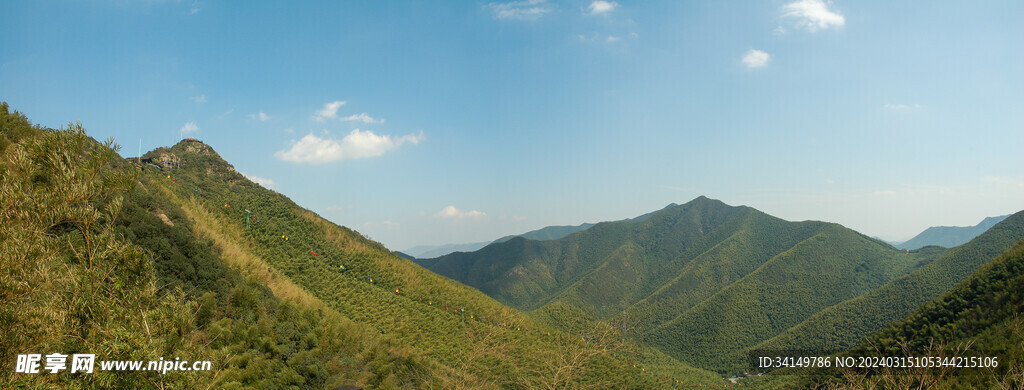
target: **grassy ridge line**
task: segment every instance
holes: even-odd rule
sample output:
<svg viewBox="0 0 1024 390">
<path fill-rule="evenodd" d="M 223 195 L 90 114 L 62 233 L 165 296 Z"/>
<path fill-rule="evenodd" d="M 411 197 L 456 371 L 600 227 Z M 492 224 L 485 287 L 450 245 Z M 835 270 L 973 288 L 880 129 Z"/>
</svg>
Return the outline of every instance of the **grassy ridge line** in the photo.
<svg viewBox="0 0 1024 390">
<path fill-rule="evenodd" d="M 625 354 L 619 351 L 620 359 L 625 358 L 637 362 L 648 362 L 642 366 L 648 371 L 655 370 L 662 373 L 673 373 L 675 377 L 686 378 L 691 381 L 716 383 L 718 379 L 715 375 L 705 371 L 687 366 L 659 351 L 641 346 L 634 346 L 628 349 L 632 352 Z M 380 259 L 385 261 L 391 272 L 401 273 L 400 279 L 408 281 L 410 285 L 420 285 L 425 275 L 436 277 L 433 273 L 421 268 L 401 267 L 409 262 L 397 257 L 385 256 Z M 299 213 L 309 220 L 317 224 L 324 232 L 327 239 L 340 245 L 345 235 L 340 227 L 308 210 L 304 210 Z M 455 281 L 450 281 L 460 287 L 469 290 L 474 294 L 482 295 L 482 299 L 493 300 L 493 299 Z M 509 311 L 508 315 L 513 317 L 512 308 L 502 307 Z M 560 331 L 551 331 L 555 334 L 562 335 Z M 564 336 L 575 338 L 570 333 Z M 495 301 L 494 305 L 501 305 Z"/>
<path fill-rule="evenodd" d="M 227 188 L 219 181 L 198 182 L 188 177 L 184 168 L 172 173 L 177 181 L 161 178 L 162 183 L 188 194 L 194 185 L 203 189 L 204 195 L 193 199 L 216 207 L 219 211 L 210 210 L 211 222 L 224 226 L 238 226 L 241 205 L 262 212 L 263 224 L 253 226 L 252 235 L 240 236 L 239 247 L 275 254 L 269 265 L 291 278 L 296 285 L 311 287 L 311 293 L 353 320 L 389 330 L 388 338 L 397 337 L 415 350 L 456 369 L 461 369 L 461 354 L 471 350 L 478 340 L 466 340 L 467 333 L 483 334 L 487 330 L 475 323 L 463 324 L 452 315 L 416 302 L 407 294 L 395 295 L 381 285 L 399 286 L 403 292 L 421 292 L 427 296 L 439 296 L 495 311 L 489 318 L 503 317 L 507 320 L 527 324 L 529 320 L 509 308 L 500 305 L 478 292 L 451 282 L 397 257 L 348 230 L 325 221 L 281 196 L 257 187 L 243 178 L 220 174 L 232 188 Z M 547 355 L 558 348 L 557 344 L 531 334 L 502 330 L 499 335 L 499 342 L 515 346 L 501 358 L 471 366 L 471 371 L 500 384 L 508 384 L 509 379 L 539 369 L 545 362 L 537 358 L 537 354 Z M 359 268 L 380 276 L 381 286 L 372 286 L 339 276 L 334 268 L 338 265 L 302 252 L 307 246 L 334 253 L 330 258 L 341 258 L 357 272 Z M 598 357 L 598 361 L 586 369 L 594 372 L 596 378 L 618 378 L 619 383 L 648 383 L 605 358 Z M 266 237 L 269 231 L 283 231 L 293 239 L 287 244 L 273 237 Z M 424 285 L 405 284 L 405 272 L 417 273 Z M 203 178 L 216 176 L 219 172 L 207 170 Z M 231 203 L 233 208 L 220 208 L 221 203 Z M 393 311 L 399 314 L 381 315 L 380 311 Z M 336 240 L 353 240 L 338 244 Z M 370 253 L 354 253 L 364 249 Z M 619 373 L 609 376 L 608 370 Z"/>
<path fill-rule="evenodd" d="M 679 363 L 676 361 L 674 367 L 668 368 L 671 364 L 660 360 L 660 364 L 646 365 L 647 369 L 657 368 L 659 372 L 670 372 L 674 371 L 683 373 L 680 377 L 684 376 L 691 378 L 695 377 L 700 378 L 704 381 L 715 381 L 714 376 L 702 371 L 691 368 L 683 368 L 680 372 Z M 394 271 L 402 273 L 414 281 L 418 278 L 423 277 L 422 272 L 430 272 L 425 270 L 419 272 L 415 272 L 416 270 L 406 267 L 398 267 L 399 263 L 404 261 L 397 258 L 392 258 L 385 256 L 380 260 L 392 260 L 390 263 Z M 333 232 L 340 233 L 340 228 L 308 211 L 300 212 L 307 218 L 321 226 L 324 230 L 327 237 L 331 237 Z M 643 353 L 635 356 L 643 356 L 649 358 L 657 356 L 649 351 L 643 351 Z M 509 317 L 515 317 L 510 308 L 503 308 L 508 311 Z M 518 323 L 518 326 L 524 328 L 531 324 L 525 323 Z M 573 337 L 567 334 L 566 337 Z M 514 326 L 510 321 L 510 326 Z M 396 329 L 396 332 L 402 331 Z M 535 343 L 536 339 L 531 341 Z M 474 293 L 480 294 L 478 291 Z M 575 340 L 575 336 L 571 339 Z M 560 335 L 560 332 L 555 333 Z M 637 361 L 642 360 L 638 358 Z M 439 308 L 434 310 L 440 310 Z"/>
<path fill-rule="evenodd" d="M 245 274 L 271 289 L 275 296 L 292 301 L 308 309 L 321 310 L 337 316 L 352 324 L 357 324 L 335 310 L 297 285 L 289 278 L 272 269 L 266 261 L 244 250 L 236 243 L 240 234 L 236 229 L 232 229 L 212 223 L 213 217 L 204 207 L 193 199 L 183 201 L 175 194 L 164 186 L 157 186 L 163 195 L 172 198 L 185 214 L 193 223 L 201 239 L 207 239 L 213 242 L 222 253 L 221 258 L 225 260 L 231 265 L 239 267 Z M 229 240 L 227 236 L 236 237 L 235 240 Z"/>
<path fill-rule="evenodd" d="M 241 234 L 240 228 L 220 223 L 209 211 L 194 198 L 184 201 L 165 186 L 159 186 L 162 193 L 175 201 L 193 222 L 198 234 L 211 240 L 222 252 L 222 258 L 243 270 L 244 273 L 265 285 L 278 297 L 291 300 L 306 308 L 318 310 L 360 330 L 360 337 L 371 341 L 367 344 L 380 343 L 378 332 L 365 323 L 354 321 L 298 285 L 285 275 L 281 274 L 261 258 L 243 249 L 239 243 L 245 241 Z M 433 374 L 442 377 L 426 378 L 434 380 L 428 383 L 428 387 L 444 387 L 453 383 L 470 382 L 479 379 L 465 371 L 459 372 L 449 366 L 440 364 L 436 361 L 428 360 L 430 368 L 434 370 Z M 402 356 L 416 355 L 409 352 L 392 349 L 388 352 Z M 481 381 L 478 384 L 484 388 L 491 388 L 497 385 Z M 461 375 L 467 378 L 456 378 Z"/>
<path fill-rule="evenodd" d="M 465 299 L 459 306 L 490 306 L 498 309 L 487 313 L 503 322 L 517 322 L 515 317 L 522 315 L 512 309 L 502 305 L 489 296 L 459 282 L 431 272 L 408 260 L 389 252 L 376 258 L 375 265 L 381 273 L 389 274 L 403 282 L 403 287 L 398 288 L 409 291 L 402 296 L 410 299 L 418 294 L 429 295 L 429 291 L 434 291 L 444 288 L 451 288 Z M 356 250 L 368 250 L 368 247 L 350 238 L 341 227 L 308 210 L 302 210 L 298 213 L 303 217 L 317 226 L 324 234 L 324 239 L 336 245 L 340 248 L 347 248 L 351 251 L 354 242 Z M 538 323 L 522 323 L 523 326 L 540 327 Z M 467 301 L 476 301 L 484 305 L 472 305 Z M 437 279 L 443 279 L 446 286 L 442 286 Z M 478 312 L 486 312 L 483 308 Z"/>
</svg>

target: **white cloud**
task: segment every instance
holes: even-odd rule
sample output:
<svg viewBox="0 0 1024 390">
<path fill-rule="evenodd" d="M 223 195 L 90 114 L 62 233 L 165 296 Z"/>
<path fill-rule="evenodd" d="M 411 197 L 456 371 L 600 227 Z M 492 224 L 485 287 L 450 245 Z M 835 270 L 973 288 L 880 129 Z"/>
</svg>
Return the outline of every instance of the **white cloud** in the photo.
<svg viewBox="0 0 1024 390">
<path fill-rule="evenodd" d="M 265 113 L 261 111 L 257 114 L 250 114 L 249 116 L 251 119 L 263 121 L 270 119 L 270 117 Z"/>
<path fill-rule="evenodd" d="M 588 13 L 592 15 L 601 14 L 609 12 L 615 9 L 619 4 L 613 1 L 597 0 L 592 2 L 588 7 Z"/>
<path fill-rule="evenodd" d="M 487 214 L 483 212 L 475 210 L 466 211 L 462 211 L 458 209 L 454 206 L 451 205 L 444 208 L 433 216 L 437 218 L 454 219 L 458 219 L 471 218 L 478 219 L 486 216 Z"/>
<path fill-rule="evenodd" d="M 334 101 L 325 104 L 323 108 L 315 112 L 312 118 L 319 122 L 323 122 L 327 119 L 332 119 L 336 117 L 337 112 L 339 108 L 347 103 L 346 101 Z"/>
<path fill-rule="evenodd" d="M 193 14 L 197 14 L 200 10 L 200 6 L 203 4 L 202 3 L 198 1 L 194 1 L 191 6 L 190 9 L 190 14 L 195 15 Z"/>
<path fill-rule="evenodd" d="M 749 49 L 746 53 L 742 59 L 743 64 L 749 68 L 759 68 L 764 66 L 770 61 L 771 55 L 763 51 L 754 49 Z"/>
<path fill-rule="evenodd" d="M 183 133 L 189 133 L 194 132 L 199 130 L 199 126 L 196 125 L 195 121 L 190 121 L 185 124 L 180 128 L 180 132 Z"/>
<path fill-rule="evenodd" d="M 203 95 L 196 96 L 191 98 L 194 102 L 199 103 L 206 103 L 207 100 L 205 94 L 201 94 Z"/>
<path fill-rule="evenodd" d="M 577 39 L 581 42 L 588 42 L 586 43 L 594 42 L 613 43 L 618 42 L 623 40 L 623 37 L 619 36 L 609 35 L 604 35 L 597 32 L 593 32 L 589 35 L 581 34 L 577 34 Z M 630 37 L 637 38 L 635 37 L 639 36 L 634 33 L 630 33 Z"/>
<path fill-rule="evenodd" d="M 784 5 L 782 9 L 784 17 L 794 19 L 797 27 L 813 32 L 823 29 L 836 28 L 844 26 L 845 20 L 844 16 L 829 9 L 828 5 L 821 0 L 800 0 Z"/>
<path fill-rule="evenodd" d="M 357 114 L 347 116 L 340 119 L 347 121 L 360 121 L 364 123 L 382 123 L 385 121 L 382 119 L 376 119 L 372 117 L 365 113 Z"/>
<path fill-rule="evenodd" d="M 243 176 L 257 184 L 269 189 L 273 189 L 276 185 L 276 182 L 273 180 L 256 176 L 252 176 L 242 173 Z"/>
<path fill-rule="evenodd" d="M 287 150 L 278 151 L 275 156 L 282 160 L 301 163 L 321 164 L 335 161 L 375 157 L 394 149 L 406 142 L 416 144 L 423 140 L 424 136 L 422 130 L 418 135 L 411 134 L 395 138 L 388 135 L 378 135 L 372 132 L 355 129 L 340 140 L 319 137 L 311 133 L 296 142 Z"/>
<path fill-rule="evenodd" d="M 890 104 L 888 103 L 883 105 L 883 108 L 890 111 L 909 111 L 919 109 L 923 107 L 922 105 L 918 104 Z"/>
<path fill-rule="evenodd" d="M 399 223 L 393 222 L 389 220 L 386 220 L 379 223 L 371 222 L 367 222 L 363 224 L 364 228 L 368 229 L 379 230 L 389 230 L 391 231 L 399 229 L 401 225 Z"/>
<path fill-rule="evenodd" d="M 522 1 L 515 1 L 503 3 L 489 3 L 487 6 L 492 12 L 495 18 L 503 20 L 534 20 L 552 11 L 546 4 L 546 0 L 524 0 Z"/>
</svg>

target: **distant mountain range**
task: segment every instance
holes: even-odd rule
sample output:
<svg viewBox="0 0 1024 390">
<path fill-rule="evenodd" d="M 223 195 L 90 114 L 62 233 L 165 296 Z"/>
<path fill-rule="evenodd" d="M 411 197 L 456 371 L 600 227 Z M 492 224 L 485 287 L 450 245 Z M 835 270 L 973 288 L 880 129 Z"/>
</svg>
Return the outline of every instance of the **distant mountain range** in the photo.
<svg viewBox="0 0 1024 390">
<path fill-rule="evenodd" d="M 930 227 L 921 233 L 909 240 L 904 242 L 896 242 L 892 243 L 896 248 L 917 249 L 930 245 L 935 245 L 950 248 L 963 244 L 978 236 L 1008 217 L 1008 215 L 993 217 L 988 217 L 975 226 L 967 226 L 963 227 L 951 226 L 942 226 Z"/>
<path fill-rule="evenodd" d="M 441 245 L 421 245 L 412 247 L 401 251 L 403 253 L 414 258 L 433 258 L 456 252 L 470 252 L 478 250 L 492 242 L 477 242 L 475 243 L 447 244 Z"/>
<path fill-rule="evenodd" d="M 635 337 L 684 362 L 725 373 L 741 370 L 745 350 L 777 344 L 791 349 L 812 346 L 837 350 L 850 347 L 949 289 L 986 261 L 1024 237 L 1024 212 L 1004 222 L 1004 228 L 979 237 L 973 245 L 953 251 L 935 246 L 907 253 L 837 224 L 813 221 L 787 222 L 746 206 L 734 207 L 702 196 L 688 203 L 669 207 L 633 220 L 600 223 L 588 229 L 555 240 L 539 241 L 518 237 L 468 253 L 454 253 L 419 263 L 434 271 L 477 288 L 501 302 L 532 313 L 533 317 L 556 327 L 570 330 L 597 319 L 625 314 L 638 323 Z"/>
<path fill-rule="evenodd" d="M 420 259 L 430 259 L 456 252 L 473 252 L 493 243 L 499 243 L 508 241 L 516 237 L 521 237 L 540 241 L 558 239 L 570 234 L 590 228 L 594 224 L 588 223 L 584 223 L 576 226 L 550 226 L 528 232 L 518 235 L 513 235 L 505 236 L 493 241 L 472 243 L 456 244 L 448 244 L 436 246 L 416 246 L 400 252 L 413 258 Z"/>
</svg>

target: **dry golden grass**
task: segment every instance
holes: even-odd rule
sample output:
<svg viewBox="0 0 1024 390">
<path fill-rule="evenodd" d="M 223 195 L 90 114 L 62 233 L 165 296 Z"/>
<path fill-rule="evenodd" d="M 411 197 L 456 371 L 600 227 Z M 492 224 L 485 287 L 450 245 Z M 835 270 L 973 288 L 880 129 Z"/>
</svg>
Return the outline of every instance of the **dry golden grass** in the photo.
<svg viewBox="0 0 1024 390">
<path fill-rule="evenodd" d="M 252 278 L 271 289 L 275 296 L 289 301 L 309 310 L 320 310 L 326 315 L 339 318 L 348 324 L 355 325 L 355 323 L 326 304 L 321 300 L 294 283 L 291 279 L 273 269 L 267 262 L 244 249 L 241 243 L 244 239 L 240 228 L 221 223 L 204 207 L 194 199 L 190 199 L 183 201 L 165 186 L 159 186 L 162 193 L 180 205 L 184 213 L 193 223 L 200 239 L 208 239 L 221 251 L 223 259 L 230 265 L 238 267 L 246 276 Z"/>
</svg>

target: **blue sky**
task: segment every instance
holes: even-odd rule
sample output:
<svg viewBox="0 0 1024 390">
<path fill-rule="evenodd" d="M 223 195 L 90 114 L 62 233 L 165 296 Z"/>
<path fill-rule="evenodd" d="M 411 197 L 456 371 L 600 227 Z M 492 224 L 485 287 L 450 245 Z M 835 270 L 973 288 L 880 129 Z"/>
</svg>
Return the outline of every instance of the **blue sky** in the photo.
<svg viewBox="0 0 1024 390">
<path fill-rule="evenodd" d="M 748 205 L 788 220 L 825 220 L 888 239 L 906 239 L 932 225 L 974 225 L 985 217 L 1024 210 L 1024 31 L 1022 2 L 765 1 L 761 2 L 564 1 L 529 0 L 509 2 L 327 2 L 321 3 L 182 1 L 5 2 L 0 17 L 0 99 L 49 128 L 80 120 L 95 138 L 115 137 L 126 157 L 158 147 L 191 135 L 211 145 L 238 170 L 337 223 L 354 228 L 398 251 L 416 245 L 484 241 L 545 226 L 622 219 L 705 195 L 733 205 Z"/>
</svg>

